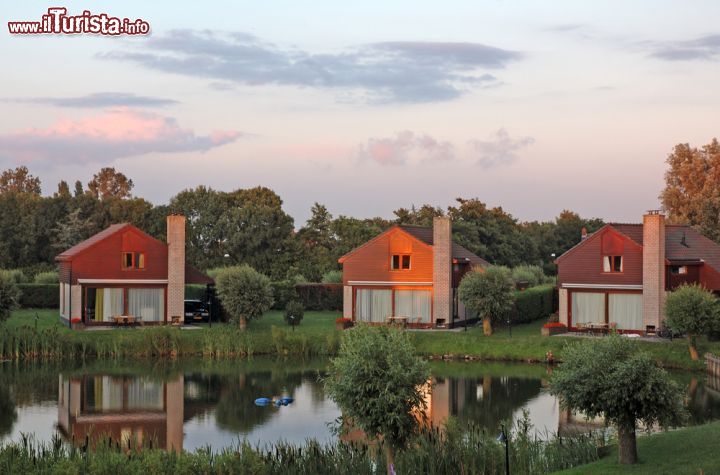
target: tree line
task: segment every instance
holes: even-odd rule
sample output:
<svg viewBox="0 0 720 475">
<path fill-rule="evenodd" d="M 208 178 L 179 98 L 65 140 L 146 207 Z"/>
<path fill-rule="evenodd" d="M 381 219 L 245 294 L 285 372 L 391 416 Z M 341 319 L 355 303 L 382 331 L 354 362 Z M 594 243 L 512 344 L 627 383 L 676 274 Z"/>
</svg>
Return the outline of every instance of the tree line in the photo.
<svg viewBox="0 0 720 475">
<path fill-rule="evenodd" d="M 172 212 L 187 216 L 187 257 L 189 262 L 204 270 L 220 267 L 247 264 L 275 280 L 321 281 L 324 275 L 337 276 L 338 258 L 395 224 L 431 225 L 434 216 L 451 217 L 455 241 L 494 264 L 512 267 L 525 264 L 541 266 L 546 274 L 555 274 L 552 254 L 558 256 L 578 243 L 583 226 L 591 233 L 605 223 L 599 218 L 584 218 L 571 210 L 564 210 L 552 221 L 520 221 L 500 207 L 491 207 L 477 198 L 457 198 L 454 204 L 444 209 L 430 204 L 395 209 L 391 218 L 361 219 L 343 215 L 333 216 L 324 204 L 314 203 L 310 218 L 299 227 L 283 209 L 282 197 L 267 187 L 258 187 L 225 192 L 202 186 L 181 191 L 170 199 L 168 204 L 156 205 L 132 193 L 134 182 L 115 168 L 102 168 L 86 185 L 77 180 L 72 188 L 65 180 L 58 183 L 56 191 L 43 196 L 40 178 L 31 174 L 26 166 L 4 171 L 0 176 L 0 269 L 21 268 L 31 275 L 54 268 L 54 256 L 113 223 L 130 222 L 158 239 L 165 240 L 165 217 Z M 667 158 L 666 185 L 660 196 L 663 206 L 671 221 L 691 224 L 713 240 L 720 241 L 720 144 L 715 139 L 699 149 L 686 144 L 678 144 Z"/>
</svg>

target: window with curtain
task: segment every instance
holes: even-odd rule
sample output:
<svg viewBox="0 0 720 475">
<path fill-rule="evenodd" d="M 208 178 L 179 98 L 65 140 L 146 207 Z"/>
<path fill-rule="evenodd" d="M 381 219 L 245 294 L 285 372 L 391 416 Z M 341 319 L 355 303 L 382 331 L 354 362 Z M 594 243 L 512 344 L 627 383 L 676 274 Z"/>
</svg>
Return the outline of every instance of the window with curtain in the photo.
<svg viewBox="0 0 720 475">
<path fill-rule="evenodd" d="M 622 256 L 603 256 L 603 272 L 610 273 L 619 273 L 623 271 L 623 262 Z"/>
<path fill-rule="evenodd" d="M 99 322 L 112 322 L 114 316 L 124 315 L 124 292 L 122 288 L 87 288 L 87 310 L 88 316 L 92 321 Z"/>
<path fill-rule="evenodd" d="M 133 380 L 129 383 L 127 393 L 129 409 L 151 409 L 162 410 L 164 407 L 164 386 L 162 383 L 140 378 Z"/>
<path fill-rule="evenodd" d="M 129 315 L 140 318 L 145 322 L 153 322 L 164 321 L 164 289 L 158 288 L 146 289 L 138 288 L 140 289 L 131 288 L 128 292 L 128 311 Z"/>
<path fill-rule="evenodd" d="M 356 320 L 366 322 L 385 322 L 388 317 L 392 315 L 392 291 L 384 289 L 358 289 L 356 295 Z"/>
<path fill-rule="evenodd" d="M 582 323 L 605 323 L 605 294 L 592 292 L 572 292 L 572 324 L 575 326 Z"/>
<path fill-rule="evenodd" d="M 430 323 L 431 319 L 431 292 L 427 290 L 395 290 L 395 316 L 405 316 L 409 317 L 409 323 Z"/>
<path fill-rule="evenodd" d="M 641 294 L 617 293 L 611 293 L 608 298 L 609 312 L 609 322 L 616 324 L 617 329 L 626 330 L 639 330 L 644 329 L 643 322 L 643 306 Z"/>
</svg>

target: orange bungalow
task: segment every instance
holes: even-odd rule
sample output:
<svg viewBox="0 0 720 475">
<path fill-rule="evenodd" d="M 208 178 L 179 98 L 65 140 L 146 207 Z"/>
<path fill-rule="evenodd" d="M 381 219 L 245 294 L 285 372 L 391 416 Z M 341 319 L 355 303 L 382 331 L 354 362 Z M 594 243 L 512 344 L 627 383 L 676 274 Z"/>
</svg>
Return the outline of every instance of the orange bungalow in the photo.
<svg viewBox="0 0 720 475">
<path fill-rule="evenodd" d="M 182 320 L 184 315 L 185 284 L 213 285 L 213 280 L 185 263 L 185 217 L 174 215 L 167 218 L 167 244 L 152 237 L 130 224 L 115 224 L 55 257 L 59 265 L 60 295 L 60 320 L 73 327 L 127 323 L 159 324 Z"/>
<path fill-rule="evenodd" d="M 457 297 L 457 288 L 463 275 L 473 267 L 487 267 L 489 263 L 452 241 L 450 220 L 446 218 L 434 218 L 433 227 L 407 226 L 397 225 L 340 258 L 343 269 L 344 302 L 343 307 L 343 316 L 354 321 L 381 323 L 396 321 L 415 327 L 453 326 L 467 322 L 471 317 Z"/>
</svg>

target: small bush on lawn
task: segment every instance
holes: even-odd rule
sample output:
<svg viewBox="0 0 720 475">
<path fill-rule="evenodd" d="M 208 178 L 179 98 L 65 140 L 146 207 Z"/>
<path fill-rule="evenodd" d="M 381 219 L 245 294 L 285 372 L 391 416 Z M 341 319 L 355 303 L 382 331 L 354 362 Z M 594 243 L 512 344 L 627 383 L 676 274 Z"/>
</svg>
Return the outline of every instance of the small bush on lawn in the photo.
<svg viewBox="0 0 720 475">
<path fill-rule="evenodd" d="M 294 327 L 300 324 L 303 318 L 304 314 L 304 309 L 302 303 L 296 300 L 288 302 L 285 308 L 284 318 L 288 325 L 292 326 L 294 331 Z"/>
</svg>

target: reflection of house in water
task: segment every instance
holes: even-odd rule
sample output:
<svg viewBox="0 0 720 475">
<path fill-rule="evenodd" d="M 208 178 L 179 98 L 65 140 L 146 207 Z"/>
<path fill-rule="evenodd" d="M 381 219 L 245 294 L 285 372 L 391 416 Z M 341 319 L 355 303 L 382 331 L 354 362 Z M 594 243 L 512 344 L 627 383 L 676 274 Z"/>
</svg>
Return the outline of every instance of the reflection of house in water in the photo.
<svg viewBox="0 0 720 475">
<path fill-rule="evenodd" d="M 59 384 L 58 409 L 58 424 L 64 436 L 81 445 L 89 434 L 91 446 L 104 437 L 109 437 L 124 444 L 131 440 L 140 445 L 158 447 L 181 452 L 183 445 L 183 395 L 184 377 L 180 376 L 173 380 L 165 382 L 141 377 L 106 375 L 87 375 L 76 377 L 66 377 L 61 374 Z"/>
</svg>

